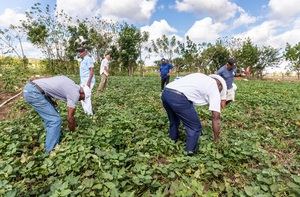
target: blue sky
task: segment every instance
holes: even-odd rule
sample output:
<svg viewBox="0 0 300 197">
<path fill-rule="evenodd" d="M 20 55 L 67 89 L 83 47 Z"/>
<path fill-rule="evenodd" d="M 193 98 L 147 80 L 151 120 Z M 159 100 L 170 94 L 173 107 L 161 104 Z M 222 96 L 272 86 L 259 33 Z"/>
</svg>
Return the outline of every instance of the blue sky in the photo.
<svg viewBox="0 0 300 197">
<path fill-rule="evenodd" d="M 148 31 L 153 40 L 164 34 L 168 36 L 174 35 L 179 39 L 183 40 L 187 35 L 196 42 L 214 42 L 217 38 L 227 36 L 242 38 L 250 37 L 255 44 L 262 45 L 269 45 L 278 48 L 284 48 L 286 43 L 295 44 L 300 41 L 300 0 L 55 0 L 0 0 L 0 26 L 4 27 L 10 24 L 17 24 L 19 19 L 24 18 L 24 12 L 29 9 L 35 2 L 39 2 L 43 5 L 49 4 L 52 5 L 57 4 L 57 9 L 62 9 L 71 16 L 88 17 L 99 15 L 104 19 L 110 19 L 120 21 L 126 21 L 138 27 L 143 31 Z M 25 47 L 28 47 L 28 51 L 36 49 L 28 43 Z M 31 54 L 36 55 L 33 51 Z"/>
</svg>

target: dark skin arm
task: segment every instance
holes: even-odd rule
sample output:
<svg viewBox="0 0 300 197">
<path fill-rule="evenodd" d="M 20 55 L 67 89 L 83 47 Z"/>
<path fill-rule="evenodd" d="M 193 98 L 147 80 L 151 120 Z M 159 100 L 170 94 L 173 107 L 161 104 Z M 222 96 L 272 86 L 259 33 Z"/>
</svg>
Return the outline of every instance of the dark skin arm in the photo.
<svg viewBox="0 0 300 197">
<path fill-rule="evenodd" d="M 224 109 L 227 103 L 226 100 L 221 100 L 221 108 Z"/>
<path fill-rule="evenodd" d="M 75 117 L 74 117 L 76 109 L 74 108 L 68 107 L 68 114 L 67 119 L 68 123 L 68 127 L 70 131 L 74 131 L 77 125 L 76 122 Z"/>
<path fill-rule="evenodd" d="M 214 139 L 215 142 L 218 142 L 219 140 L 220 131 L 221 121 L 221 117 L 219 112 L 213 111 L 212 112 L 212 124 Z"/>
<path fill-rule="evenodd" d="M 90 87 L 91 83 L 94 73 L 94 68 L 92 67 L 91 66 L 90 71 L 89 78 L 87 84 L 87 85 L 90 89 L 91 85 Z"/>
</svg>

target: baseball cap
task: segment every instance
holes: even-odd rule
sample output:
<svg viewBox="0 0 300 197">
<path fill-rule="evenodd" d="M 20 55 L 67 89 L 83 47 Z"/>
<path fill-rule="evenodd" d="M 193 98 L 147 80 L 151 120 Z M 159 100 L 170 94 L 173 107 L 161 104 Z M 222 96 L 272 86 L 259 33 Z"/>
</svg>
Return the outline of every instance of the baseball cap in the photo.
<svg viewBox="0 0 300 197">
<path fill-rule="evenodd" d="M 222 91 L 220 92 L 221 100 L 226 100 L 227 86 L 225 81 L 220 75 L 214 74 L 212 74 L 208 76 L 210 76 L 210 77 L 219 80 L 222 85 Z"/>
<path fill-rule="evenodd" d="M 87 48 L 81 47 L 80 47 L 75 50 L 80 53 L 81 53 L 87 50 L 85 49 Z"/>
</svg>

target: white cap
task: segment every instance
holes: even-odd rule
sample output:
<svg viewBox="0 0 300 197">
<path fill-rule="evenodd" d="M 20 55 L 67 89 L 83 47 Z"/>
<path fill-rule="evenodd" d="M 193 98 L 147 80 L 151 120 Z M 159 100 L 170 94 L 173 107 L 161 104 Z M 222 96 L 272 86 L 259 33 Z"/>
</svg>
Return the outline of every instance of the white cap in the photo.
<svg viewBox="0 0 300 197">
<path fill-rule="evenodd" d="M 221 100 L 226 100 L 227 86 L 225 81 L 220 75 L 214 74 L 209 75 L 210 77 L 218 80 L 218 82 L 219 80 L 222 86 L 222 91 L 220 92 Z"/>
</svg>

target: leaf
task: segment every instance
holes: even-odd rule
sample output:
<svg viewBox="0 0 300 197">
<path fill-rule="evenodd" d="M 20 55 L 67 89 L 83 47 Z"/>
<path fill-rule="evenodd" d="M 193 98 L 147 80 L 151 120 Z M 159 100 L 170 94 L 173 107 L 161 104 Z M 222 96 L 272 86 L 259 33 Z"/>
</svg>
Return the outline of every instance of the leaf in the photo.
<svg viewBox="0 0 300 197">
<path fill-rule="evenodd" d="M 291 176 L 295 183 L 296 183 L 300 184 L 300 176 L 294 175 Z"/>
<path fill-rule="evenodd" d="M 110 189 L 111 189 L 115 188 L 115 184 L 112 182 L 107 182 L 103 184 Z"/>
<path fill-rule="evenodd" d="M 61 197 L 62 196 L 67 196 L 71 193 L 73 192 L 69 189 L 67 189 L 60 192 Z"/>
</svg>

